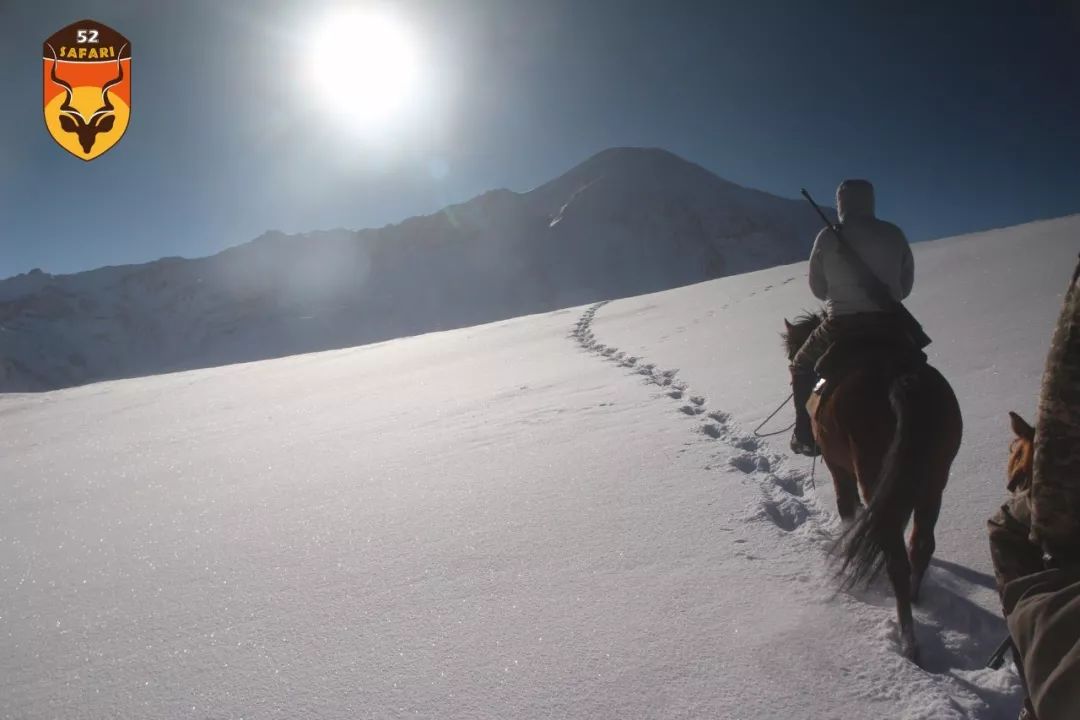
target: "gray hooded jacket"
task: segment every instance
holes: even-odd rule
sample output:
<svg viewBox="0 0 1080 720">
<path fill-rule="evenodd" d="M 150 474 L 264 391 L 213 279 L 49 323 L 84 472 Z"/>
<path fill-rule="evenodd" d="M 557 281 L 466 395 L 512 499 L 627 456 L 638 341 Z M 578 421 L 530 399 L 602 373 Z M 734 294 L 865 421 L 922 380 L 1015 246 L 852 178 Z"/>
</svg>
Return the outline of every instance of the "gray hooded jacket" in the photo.
<svg viewBox="0 0 1080 720">
<path fill-rule="evenodd" d="M 837 206 L 842 232 L 851 249 L 857 253 L 887 287 L 895 299 L 902 300 L 910 294 L 913 283 L 913 259 L 910 247 L 902 231 L 894 224 L 875 218 L 873 186 L 866 180 L 845 180 L 837 190 Z M 887 310 L 873 301 L 860 282 L 858 271 L 848 263 L 838 250 L 838 241 L 829 228 L 819 231 L 809 261 L 809 281 L 811 290 L 816 297 L 825 301 L 829 317 Z"/>
</svg>

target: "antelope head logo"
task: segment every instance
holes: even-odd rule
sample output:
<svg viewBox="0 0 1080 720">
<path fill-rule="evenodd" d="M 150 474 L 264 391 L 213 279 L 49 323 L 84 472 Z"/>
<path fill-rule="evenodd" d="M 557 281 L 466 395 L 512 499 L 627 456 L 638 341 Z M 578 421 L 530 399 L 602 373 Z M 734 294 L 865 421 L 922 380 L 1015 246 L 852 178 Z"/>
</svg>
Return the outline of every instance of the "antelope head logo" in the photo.
<svg viewBox="0 0 1080 720">
<path fill-rule="evenodd" d="M 105 83 L 101 89 L 101 106 L 87 118 L 72 105 L 73 87 L 57 75 L 58 60 L 55 49 L 50 45 L 54 60 L 51 70 L 51 80 L 64 89 L 65 99 L 59 108 L 61 113 L 59 120 L 61 128 L 66 132 L 76 134 L 79 143 L 85 154 L 90 153 L 99 133 L 108 132 L 113 128 L 115 121 L 115 109 L 109 97 L 110 88 L 123 81 L 124 73 L 120 60 L 125 44 L 117 55 L 117 77 Z"/>
</svg>

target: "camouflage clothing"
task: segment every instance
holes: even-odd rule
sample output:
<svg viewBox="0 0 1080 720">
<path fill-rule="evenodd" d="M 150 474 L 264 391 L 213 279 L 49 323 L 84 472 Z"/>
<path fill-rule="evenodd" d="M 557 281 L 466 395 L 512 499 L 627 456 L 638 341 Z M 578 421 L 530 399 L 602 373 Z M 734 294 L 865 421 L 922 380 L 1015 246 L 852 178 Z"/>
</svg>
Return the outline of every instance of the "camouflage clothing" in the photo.
<svg viewBox="0 0 1080 720">
<path fill-rule="evenodd" d="M 999 595 L 1004 596 L 1005 585 L 1023 576 L 1042 571 L 1044 567 L 1041 550 L 1029 541 L 1031 512 L 1029 495 L 1026 490 L 1013 494 L 1010 498 L 988 522 L 989 537 L 991 556 Z"/>
<path fill-rule="evenodd" d="M 1080 670 L 1080 570 L 1045 570 L 1040 548 L 1029 540 L 1031 511 L 1029 491 L 1025 488 L 1012 494 L 1008 502 L 988 521 L 991 556 L 998 588 L 1010 633 L 1016 648 L 1014 658 L 1028 697 L 1026 703 L 1040 720 L 1074 719 L 1073 709 L 1080 706 L 1080 685 L 1072 680 Z"/>
<path fill-rule="evenodd" d="M 1020 663 L 1032 705 L 1039 720 L 1075 720 L 1080 714 L 1080 625 L 1080 565 L 1067 569 L 1051 569 L 1027 575 L 1011 581 L 1005 586 L 1004 601 L 1009 631 L 1020 657 Z"/>
<path fill-rule="evenodd" d="M 1076 719 L 1080 698 L 1080 616 L 1080 265 L 1076 266 L 1052 340 L 1043 378 L 1034 434 L 1034 456 L 1029 489 L 1022 486 L 989 522 L 991 552 L 999 592 L 1022 674 L 1036 715 L 1041 720 Z"/>
<path fill-rule="evenodd" d="M 1078 265 L 1070 283 L 1052 340 L 1043 378 L 1037 417 L 1033 476 L 1031 493 L 1032 511 L 1031 540 L 1053 554 L 1074 561 L 1080 560 L 1080 265 Z"/>
</svg>

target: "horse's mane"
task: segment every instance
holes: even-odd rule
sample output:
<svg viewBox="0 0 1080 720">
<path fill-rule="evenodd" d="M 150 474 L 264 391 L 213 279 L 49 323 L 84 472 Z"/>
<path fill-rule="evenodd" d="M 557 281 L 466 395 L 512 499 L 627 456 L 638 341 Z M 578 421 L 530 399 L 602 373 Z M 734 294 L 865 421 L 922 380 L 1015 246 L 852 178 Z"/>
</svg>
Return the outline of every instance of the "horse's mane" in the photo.
<svg viewBox="0 0 1080 720">
<path fill-rule="evenodd" d="M 782 334 L 783 343 L 789 359 L 793 357 L 803 345 L 811 333 L 825 320 L 825 310 L 805 311 L 799 315 L 793 321 L 787 322 L 788 326 Z"/>
</svg>

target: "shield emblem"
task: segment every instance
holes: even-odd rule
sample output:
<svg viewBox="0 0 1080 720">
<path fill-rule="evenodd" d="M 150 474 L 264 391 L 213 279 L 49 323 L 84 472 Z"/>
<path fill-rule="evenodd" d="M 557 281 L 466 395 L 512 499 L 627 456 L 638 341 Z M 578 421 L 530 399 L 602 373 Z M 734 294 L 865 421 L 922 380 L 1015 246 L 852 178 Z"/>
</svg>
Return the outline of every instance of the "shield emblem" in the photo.
<svg viewBox="0 0 1080 720">
<path fill-rule="evenodd" d="M 101 23 L 91 20 L 82 20 L 57 31 L 43 43 L 43 105 L 45 125 L 53 139 L 68 152 L 85 161 L 94 159 L 113 147 L 123 135 L 129 125 L 131 97 L 131 43 L 121 34 Z"/>
</svg>

